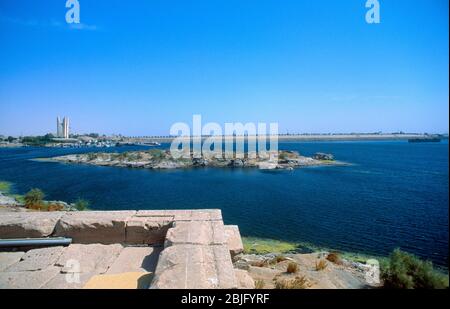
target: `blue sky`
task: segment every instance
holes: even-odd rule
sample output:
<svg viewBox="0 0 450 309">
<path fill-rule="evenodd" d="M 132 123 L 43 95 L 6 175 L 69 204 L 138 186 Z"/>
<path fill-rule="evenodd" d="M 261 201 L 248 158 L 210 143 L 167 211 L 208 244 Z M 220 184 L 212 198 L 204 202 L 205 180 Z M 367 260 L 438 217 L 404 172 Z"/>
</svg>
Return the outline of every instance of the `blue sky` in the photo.
<svg viewBox="0 0 450 309">
<path fill-rule="evenodd" d="M 193 114 L 202 114 L 204 122 L 279 122 L 280 132 L 389 132 L 402 130 L 409 132 L 448 132 L 449 80 L 448 1 L 434 0 L 379 0 L 381 7 L 381 24 L 367 24 L 365 20 L 365 0 L 324 1 L 210 0 L 201 1 L 147 0 L 80 0 L 82 25 L 75 30 L 65 23 L 65 0 L 0 0 L 0 134 L 42 134 L 56 130 L 56 115 L 70 116 L 74 132 L 120 133 L 127 135 L 167 135 L 172 124 L 179 121 L 191 123 Z"/>
</svg>

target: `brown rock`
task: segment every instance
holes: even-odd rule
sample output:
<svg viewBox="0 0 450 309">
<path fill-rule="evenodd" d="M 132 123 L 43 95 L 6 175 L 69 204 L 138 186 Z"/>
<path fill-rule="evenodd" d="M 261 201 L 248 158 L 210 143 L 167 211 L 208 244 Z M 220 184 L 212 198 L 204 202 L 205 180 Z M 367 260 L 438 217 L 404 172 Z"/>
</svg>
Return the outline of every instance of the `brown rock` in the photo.
<svg viewBox="0 0 450 309">
<path fill-rule="evenodd" d="M 238 269 L 235 269 L 235 273 L 236 279 L 238 283 L 238 288 L 241 289 L 255 289 L 255 283 L 251 276 L 249 275 L 247 271 Z"/>
<path fill-rule="evenodd" d="M 29 238 L 41 238 L 50 236 L 53 232 L 57 222 L 63 213 L 57 212 L 48 213 L 30 212 L 16 212 L 14 213 L 0 213 L 0 234 L 2 239 Z"/>
<path fill-rule="evenodd" d="M 126 222 L 137 212 L 133 211 L 104 212 L 98 211 L 100 212 L 76 212 L 66 213 L 58 222 L 56 226 L 54 235 L 61 237 L 69 237 L 73 239 L 73 243 L 78 243 L 85 244 L 94 243 L 107 244 L 124 243 L 126 238 Z"/>
</svg>

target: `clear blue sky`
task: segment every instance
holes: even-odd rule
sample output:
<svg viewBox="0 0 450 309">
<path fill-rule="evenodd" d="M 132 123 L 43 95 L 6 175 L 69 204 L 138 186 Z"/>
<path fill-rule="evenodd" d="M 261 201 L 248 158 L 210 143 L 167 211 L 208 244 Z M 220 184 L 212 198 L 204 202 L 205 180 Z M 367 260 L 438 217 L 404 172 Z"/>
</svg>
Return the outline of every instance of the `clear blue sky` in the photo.
<svg viewBox="0 0 450 309">
<path fill-rule="evenodd" d="M 42 134 L 56 131 L 56 115 L 70 116 L 74 132 L 121 133 L 127 135 L 167 134 L 173 122 L 191 122 L 193 114 L 202 114 L 204 122 L 279 122 L 281 132 L 389 132 L 402 130 L 409 132 L 448 132 L 449 88 L 449 37 L 448 0 L 381 0 L 381 25 L 365 23 L 365 0 L 282 1 L 240 0 L 171 1 L 167 0 L 80 0 L 82 26 L 75 29 L 65 24 L 65 0 L 0 0 L 0 134 Z"/>
</svg>

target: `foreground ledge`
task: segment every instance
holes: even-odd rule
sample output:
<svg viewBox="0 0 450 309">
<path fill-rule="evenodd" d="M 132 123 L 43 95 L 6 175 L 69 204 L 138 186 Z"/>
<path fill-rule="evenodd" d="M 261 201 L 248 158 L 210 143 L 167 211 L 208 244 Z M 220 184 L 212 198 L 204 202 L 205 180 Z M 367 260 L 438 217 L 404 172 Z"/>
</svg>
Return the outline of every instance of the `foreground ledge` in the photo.
<svg viewBox="0 0 450 309">
<path fill-rule="evenodd" d="M 238 226 L 224 226 L 221 210 L 210 210 L 167 210 L 58 212 L 51 213 L 29 212 L 0 213 L 0 239 L 63 237 L 71 238 L 73 244 L 67 248 L 38 248 L 6 259 L 1 258 L 5 253 L 0 252 L 0 278 L 5 277 L 11 282 L 11 276 L 18 278 L 10 288 L 20 288 L 20 282 L 27 282 L 19 278 L 30 276 L 29 272 L 38 270 L 42 275 L 42 284 L 35 284 L 36 288 L 49 286 L 71 288 L 63 282 L 65 268 L 61 260 L 77 259 L 82 262 L 83 274 L 96 275 L 124 272 L 128 271 L 125 251 L 132 252 L 135 259 L 149 260 L 144 252 L 126 248 L 144 247 L 160 247 L 154 272 L 149 288 L 155 289 L 254 288 L 253 280 L 247 274 L 233 268 L 232 257 L 244 251 Z M 84 254 L 90 245 L 117 246 L 110 250 L 104 250 L 98 254 Z M 95 269 L 89 266 L 93 255 L 96 260 L 102 261 Z M 47 255 L 52 256 L 62 256 L 58 259 L 40 258 Z M 3 282 L 2 287 L 9 286 Z"/>
</svg>

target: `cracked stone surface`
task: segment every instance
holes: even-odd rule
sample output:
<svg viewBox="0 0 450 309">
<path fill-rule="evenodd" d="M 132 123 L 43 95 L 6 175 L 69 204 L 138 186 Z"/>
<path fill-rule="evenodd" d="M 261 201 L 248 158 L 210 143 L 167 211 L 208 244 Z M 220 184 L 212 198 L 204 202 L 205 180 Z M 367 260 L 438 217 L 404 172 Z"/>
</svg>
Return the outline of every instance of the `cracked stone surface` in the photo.
<svg viewBox="0 0 450 309">
<path fill-rule="evenodd" d="M 64 247 L 58 246 L 60 247 L 51 247 L 31 250 L 24 254 L 20 261 L 6 269 L 7 272 L 17 272 L 30 271 L 45 270 L 50 266 L 54 265 L 64 250 Z"/>
<path fill-rule="evenodd" d="M 12 265 L 13 265 L 19 262 L 25 253 L 23 252 L 0 252 L 0 272 L 1 272 L 5 270 Z"/>
<path fill-rule="evenodd" d="M 43 270 L 35 271 L 13 272 L 0 272 L 0 289 L 38 289 L 43 287 L 48 281 L 59 273 L 60 269 L 59 267 L 52 266 Z"/>
<path fill-rule="evenodd" d="M 69 246 L 59 258 L 55 264 L 57 266 L 62 267 L 61 273 L 90 273 L 101 274 L 105 273 L 113 262 L 119 255 L 123 248 L 123 246 L 119 244 L 110 245 L 94 244 L 85 245 L 79 244 L 75 244 L 70 246 Z M 79 263 L 79 268 L 75 267 L 75 263 Z"/>
</svg>

